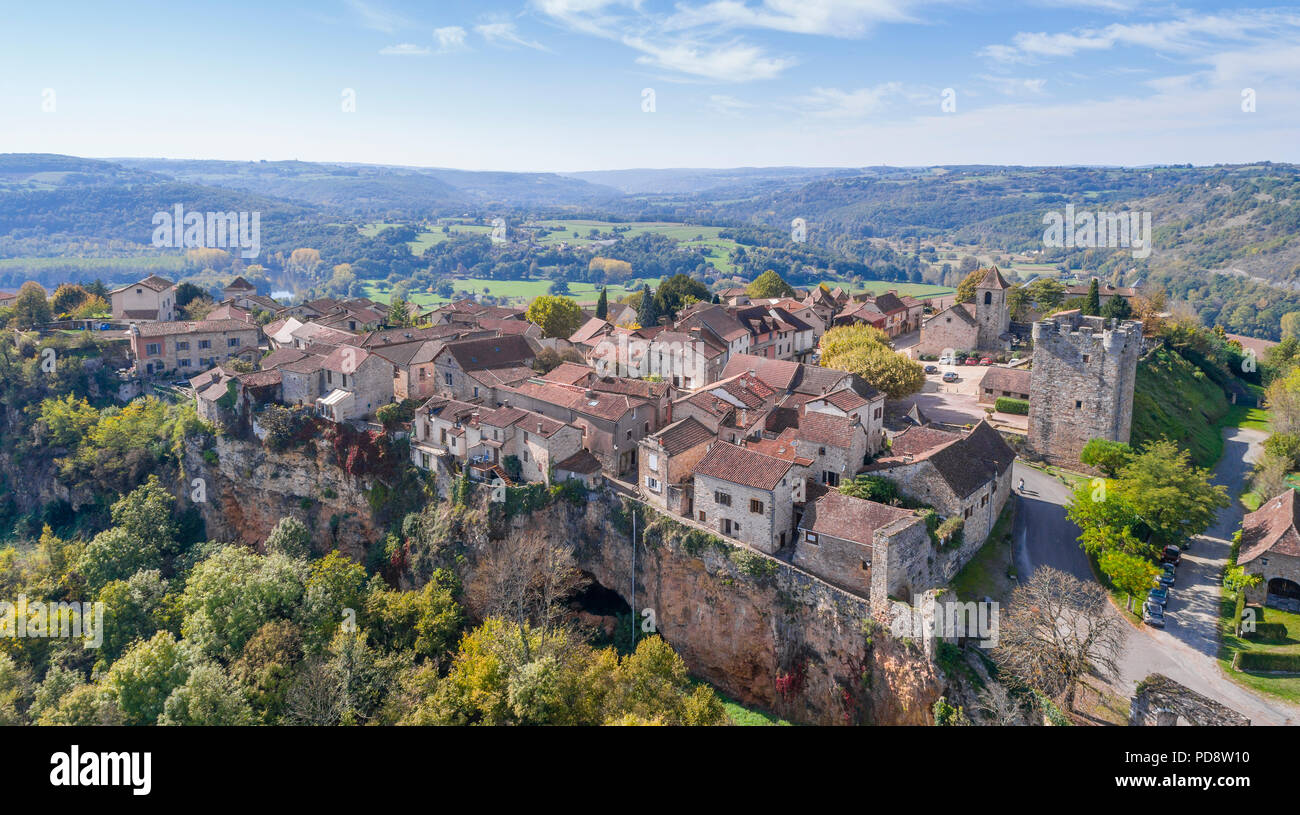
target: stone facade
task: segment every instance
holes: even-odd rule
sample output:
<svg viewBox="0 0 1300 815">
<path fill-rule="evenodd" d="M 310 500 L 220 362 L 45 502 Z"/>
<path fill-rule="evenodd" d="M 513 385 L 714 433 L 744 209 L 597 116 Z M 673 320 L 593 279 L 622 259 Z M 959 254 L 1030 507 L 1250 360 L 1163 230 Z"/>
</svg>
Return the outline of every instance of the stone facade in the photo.
<svg viewBox="0 0 1300 815">
<path fill-rule="evenodd" d="M 723 536 L 739 540 L 767 554 L 773 554 L 790 540 L 793 532 L 793 504 L 791 493 L 794 483 L 803 477 L 795 467 L 771 491 L 755 488 L 696 473 L 694 480 L 694 509 L 696 522 L 718 532 Z"/>
<path fill-rule="evenodd" d="M 1129 442 L 1136 368 L 1142 349 L 1141 323 L 1133 320 L 1118 323 L 1101 318 L 1083 316 L 1076 310 L 1033 323 L 1034 352 L 1030 383 L 1029 450 L 1057 465 L 1078 467 L 1080 450 L 1093 438 Z"/>
</svg>

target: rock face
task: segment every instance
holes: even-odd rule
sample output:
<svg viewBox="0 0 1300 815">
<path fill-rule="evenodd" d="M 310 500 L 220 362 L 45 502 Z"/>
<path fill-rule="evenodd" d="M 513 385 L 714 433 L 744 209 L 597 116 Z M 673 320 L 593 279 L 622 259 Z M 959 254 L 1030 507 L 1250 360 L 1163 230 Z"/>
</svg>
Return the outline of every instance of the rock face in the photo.
<svg viewBox="0 0 1300 815">
<path fill-rule="evenodd" d="M 680 525 L 613 494 L 593 492 L 582 505 L 559 499 L 537 511 L 505 520 L 497 507 L 493 521 L 475 530 L 476 541 L 462 541 L 467 586 L 474 581 L 473 564 L 487 547 L 512 535 L 539 534 L 572 547 L 577 566 L 616 593 L 679 652 L 693 673 L 744 704 L 762 707 L 798 723 L 928 724 L 935 699 L 951 689 L 941 673 L 917 645 L 894 638 L 886 626 L 873 619 L 867 601 L 837 589 L 787 564 Z M 186 450 L 186 477 L 204 479 L 208 501 L 199 503 L 211 538 L 260 544 L 283 514 L 298 517 L 311 528 L 314 547 L 321 552 L 334 547 L 359 560 L 382 536 L 366 498 L 370 486 L 320 457 L 297 452 L 269 453 L 260 445 L 224 438 L 215 443 L 216 464 L 209 463 L 198 446 Z M 635 556 L 636 589 L 633 594 L 632 522 L 635 511 L 638 543 Z M 472 590 L 465 594 L 470 613 L 477 616 Z"/>
<path fill-rule="evenodd" d="M 656 630 L 679 652 L 693 673 L 744 704 L 762 707 L 797 722 L 823 724 L 929 724 L 934 701 L 944 692 L 945 679 L 917 646 L 893 638 L 885 627 L 873 619 L 867 602 L 782 563 L 648 514 L 637 519 L 636 594 L 632 595 L 631 506 L 614 497 L 593 495 L 583 509 L 561 502 L 514 522 L 516 532 L 525 524 L 536 530 L 539 524 L 553 539 L 573 541 L 578 564 L 603 586 L 620 594 L 642 621 L 652 620 Z"/>
<path fill-rule="evenodd" d="M 185 474 L 191 490 L 180 497 L 198 506 L 206 522 L 208 538 L 259 547 L 282 516 L 294 516 L 303 522 L 311 532 L 313 548 L 320 553 L 336 548 L 356 560 L 364 560 L 367 548 L 383 536 L 374 521 L 366 495 L 371 485 L 364 479 L 353 477 L 326 459 L 328 446 L 318 445 L 319 452 L 308 453 L 293 451 L 270 453 L 263 446 L 219 435 L 207 458 L 196 440 L 188 440 L 185 451 Z"/>
</svg>

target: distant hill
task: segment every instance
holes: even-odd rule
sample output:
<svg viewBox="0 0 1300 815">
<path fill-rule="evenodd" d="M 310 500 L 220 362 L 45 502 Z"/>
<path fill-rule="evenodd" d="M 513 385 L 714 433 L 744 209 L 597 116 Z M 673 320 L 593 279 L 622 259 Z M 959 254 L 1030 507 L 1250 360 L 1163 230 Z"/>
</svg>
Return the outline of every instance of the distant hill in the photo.
<svg viewBox="0 0 1300 815">
<path fill-rule="evenodd" d="M 769 167 L 765 168 L 700 169 L 639 169 L 600 171 L 588 171 L 565 174 L 569 177 L 605 186 L 630 195 L 653 194 L 691 194 L 758 185 L 776 184 L 787 185 L 804 183 L 827 176 L 856 175 L 860 170 L 839 168 Z"/>
</svg>

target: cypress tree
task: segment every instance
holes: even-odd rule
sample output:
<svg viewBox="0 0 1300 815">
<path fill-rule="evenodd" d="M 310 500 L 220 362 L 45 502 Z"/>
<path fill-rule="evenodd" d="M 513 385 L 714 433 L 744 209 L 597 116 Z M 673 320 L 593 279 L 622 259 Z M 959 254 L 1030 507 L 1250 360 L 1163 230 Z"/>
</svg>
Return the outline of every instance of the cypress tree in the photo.
<svg viewBox="0 0 1300 815">
<path fill-rule="evenodd" d="M 603 320 L 607 318 L 608 309 L 607 292 L 607 288 L 602 288 L 597 302 L 595 311 L 596 317 Z"/>
<path fill-rule="evenodd" d="M 1084 314 L 1091 316 L 1099 316 L 1101 312 L 1098 280 L 1094 277 L 1090 284 Z"/>
</svg>

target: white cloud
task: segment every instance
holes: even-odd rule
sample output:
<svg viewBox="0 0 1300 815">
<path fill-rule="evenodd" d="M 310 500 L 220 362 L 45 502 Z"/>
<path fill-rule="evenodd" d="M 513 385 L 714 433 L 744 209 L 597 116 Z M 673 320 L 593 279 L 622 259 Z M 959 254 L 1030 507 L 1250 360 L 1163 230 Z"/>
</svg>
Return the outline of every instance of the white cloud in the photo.
<svg viewBox="0 0 1300 815">
<path fill-rule="evenodd" d="M 638 63 L 701 78 L 725 82 L 740 82 L 773 78 L 795 63 L 793 59 L 768 56 L 761 47 L 738 42 L 716 46 L 705 43 L 682 40 L 661 44 L 639 37 L 627 37 L 622 42 L 643 54 L 635 59 Z"/>
<path fill-rule="evenodd" d="M 813 88 L 809 96 L 802 101 L 805 107 L 810 108 L 814 115 L 825 118 L 862 118 L 879 112 L 885 109 L 887 100 L 902 94 L 903 89 L 900 83 L 890 82 L 870 87 L 846 91 L 841 89 L 820 87 Z"/>
<path fill-rule="evenodd" d="M 1047 80 L 1042 78 L 1022 78 L 988 75 L 980 75 L 976 77 L 991 86 L 999 93 L 1006 96 L 1038 95 L 1043 93 Z"/>
<path fill-rule="evenodd" d="M 473 29 L 490 44 L 507 47 L 512 46 L 520 46 L 542 51 L 547 51 L 546 47 L 537 41 L 524 39 L 518 32 L 513 22 L 492 22 L 478 25 Z"/>
<path fill-rule="evenodd" d="M 714 94 L 709 97 L 708 108 L 716 114 L 726 116 L 733 116 L 738 114 L 742 111 L 755 108 L 756 105 L 729 95 L 719 94 Z"/>
<path fill-rule="evenodd" d="M 447 26 L 435 29 L 434 36 L 437 42 L 439 52 L 449 52 L 467 50 L 466 40 L 468 31 L 460 26 Z"/>
<path fill-rule="evenodd" d="M 696 6 L 679 4 L 664 25 L 670 30 L 715 27 L 769 29 L 783 32 L 841 37 L 861 37 L 879 23 L 920 22 L 913 10 L 923 5 L 936 5 L 915 0 L 763 0 L 753 3 L 736 0 L 713 0 Z"/>
<path fill-rule="evenodd" d="M 362 26 L 369 29 L 389 34 L 395 33 L 399 28 L 404 26 L 405 22 L 400 16 L 385 9 L 380 6 L 360 0 L 346 0 L 348 7 L 360 18 Z"/>
<path fill-rule="evenodd" d="M 387 46 L 379 50 L 379 55 L 392 56 L 423 56 L 431 53 L 430 48 L 409 43 L 401 43 L 395 45 Z"/>
</svg>

